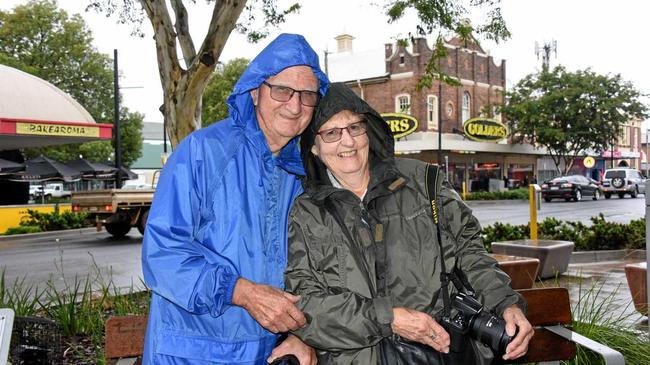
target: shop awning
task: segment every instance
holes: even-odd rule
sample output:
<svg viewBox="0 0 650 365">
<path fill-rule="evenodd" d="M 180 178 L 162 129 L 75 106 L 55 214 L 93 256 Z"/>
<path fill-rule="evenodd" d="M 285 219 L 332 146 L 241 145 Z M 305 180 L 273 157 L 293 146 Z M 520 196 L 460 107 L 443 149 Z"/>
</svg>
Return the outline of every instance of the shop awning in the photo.
<svg viewBox="0 0 650 365">
<path fill-rule="evenodd" d="M 11 67 L 0 64 L 0 150 L 6 150 L 30 147 L 36 147 L 84 142 L 98 140 L 110 140 L 112 136 L 112 124 L 97 124 L 90 114 L 76 101 L 72 97 L 48 82 L 44 80 Z"/>
</svg>

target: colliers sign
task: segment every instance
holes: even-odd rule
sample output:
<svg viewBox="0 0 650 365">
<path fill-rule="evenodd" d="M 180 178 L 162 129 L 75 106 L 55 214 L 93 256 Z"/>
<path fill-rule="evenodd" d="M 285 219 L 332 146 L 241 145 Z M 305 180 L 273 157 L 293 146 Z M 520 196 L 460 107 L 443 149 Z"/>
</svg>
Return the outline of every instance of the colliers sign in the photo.
<svg viewBox="0 0 650 365">
<path fill-rule="evenodd" d="M 494 119 L 482 118 L 473 118 L 464 122 L 463 127 L 465 136 L 472 140 L 480 142 L 498 142 L 506 137 L 508 133 L 507 127 L 502 123 Z"/>
<path fill-rule="evenodd" d="M 380 115 L 387 123 L 395 139 L 403 137 L 415 132 L 418 127 L 418 123 L 417 119 L 412 116 L 406 114 L 396 113 L 384 113 Z"/>
</svg>

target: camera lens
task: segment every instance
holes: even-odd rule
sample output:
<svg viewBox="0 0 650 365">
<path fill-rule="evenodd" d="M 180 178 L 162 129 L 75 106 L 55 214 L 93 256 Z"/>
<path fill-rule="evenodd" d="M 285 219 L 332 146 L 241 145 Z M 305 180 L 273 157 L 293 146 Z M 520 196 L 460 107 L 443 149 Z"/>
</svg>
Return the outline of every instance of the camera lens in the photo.
<svg viewBox="0 0 650 365">
<path fill-rule="evenodd" d="M 505 353 L 505 349 L 512 339 L 506 332 L 505 327 L 505 321 L 488 313 L 482 312 L 473 318 L 470 332 L 474 338 L 491 347 L 496 353 L 501 354 Z"/>
</svg>

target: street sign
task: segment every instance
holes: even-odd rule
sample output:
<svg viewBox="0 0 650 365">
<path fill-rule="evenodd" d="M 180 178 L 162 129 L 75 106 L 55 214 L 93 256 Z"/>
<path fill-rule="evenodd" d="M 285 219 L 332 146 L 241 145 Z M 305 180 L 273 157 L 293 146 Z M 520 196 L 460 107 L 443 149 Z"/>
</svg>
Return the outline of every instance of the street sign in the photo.
<svg viewBox="0 0 650 365">
<path fill-rule="evenodd" d="M 595 160 L 593 157 L 589 156 L 583 159 L 583 165 L 587 168 L 592 168 L 595 164 Z"/>
</svg>

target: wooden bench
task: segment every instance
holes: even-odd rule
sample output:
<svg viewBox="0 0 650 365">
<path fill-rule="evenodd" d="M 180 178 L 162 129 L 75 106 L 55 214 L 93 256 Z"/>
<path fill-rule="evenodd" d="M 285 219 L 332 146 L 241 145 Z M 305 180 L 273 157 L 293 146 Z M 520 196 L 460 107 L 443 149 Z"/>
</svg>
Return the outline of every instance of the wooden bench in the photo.
<svg viewBox="0 0 650 365">
<path fill-rule="evenodd" d="M 571 331 L 572 317 L 568 290 L 564 288 L 541 288 L 517 290 L 525 299 L 528 304 L 527 318 L 535 329 L 535 334 L 530 343 L 527 354 L 523 357 L 505 363 L 512 364 L 518 364 L 542 362 L 559 364 L 560 360 L 572 360 L 576 354 L 576 343 L 603 356 L 606 365 L 617 365 L 625 363 L 621 353 L 581 335 Z"/>
<path fill-rule="evenodd" d="M 511 287 L 516 290 L 519 289 L 528 289 L 532 288 L 536 278 L 537 279 L 540 262 L 538 258 L 522 257 L 507 255 L 491 254 L 492 257 L 496 259 L 501 270 L 505 272 L 511 279 Z"/>
<path fill-rule="evenodd" d="M 607 365 L 615 365 L 624 364 L 623 356 L 619 352 L 571 331 L 572 318 L 568 290 L 564 288 L 544 288 L 540 289 L 526 289 L 518 290 L 526 300 L 528 304 L 527 316 L 530 322 L 535 328 L 535 335 L 531 341 L 528 352 L 524 357 L 508 363 L 517 364 L 539 362 L 556 362 L 573 359 L 576 353 L 576 344 L 586 347 L 602 355 Z M 113 317 L 106 321 L 105 353 L 108 365 L 126 365 L 136 364 L 136 357 L 141 355 L 143 351 L 146 322 L 146 316 L 129 316 L 125 317 Z"/>
</svg>

